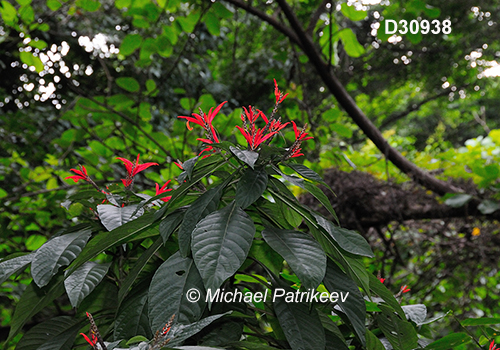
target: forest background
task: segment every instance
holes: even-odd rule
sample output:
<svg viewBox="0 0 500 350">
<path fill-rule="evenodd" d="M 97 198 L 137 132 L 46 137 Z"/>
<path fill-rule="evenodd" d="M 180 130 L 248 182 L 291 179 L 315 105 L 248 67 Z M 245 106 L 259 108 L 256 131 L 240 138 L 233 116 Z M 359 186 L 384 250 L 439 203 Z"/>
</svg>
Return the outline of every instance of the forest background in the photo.
<svg viewBox="0 0 500 350">
<path fill-rule="evenodd" d="M 229 101 L 220 113 L 219 132 L 227 136 L 242 112 L 241 106 L 255 105 L 266 113 L 273 109 L 273 78 L 288 96 L 280 110 L 281 119 L 305 122 L 314 138 L 303 145 L 303 163 L 323 175 L 337 196 L 329 196 L 343 226 L 359 231 L 370 243 L 377 259 L 370 267 L 372 273 L 386 278 L 385 284 L 412 288 L 405 298 L 408 303 L 425 303 L 429 315 L 446 315 L 432 330 L 438 335 L 462 328 L 458 321 L 471 317 L 500 317 L 499 310 L 500 127 L 499 108 L 500 44 L 498 39 L 500 7 L 493 1 L 305 1 L 241 1 L 121 0 L 113 1 L 18 0 L 1 2 L 0 43 L 0 259 L 21 252 L 33 252 L 83 212 L 82 204 L 63 205 L 75 187 L 68 170 L 82 163 L 100 186 L 126 176 L 117 157 L 134 158 L 139 153 L 144 161 L 160 163 L 160 171 L 147 171 L 135 186 L 154 196 L 154 185 L 179 176 L 174 161 L 188 159 L 202 149 L 193 134 L 176 118 Z M 15 304 L 31 279 L 22 272 L 0 288 L 0 341 L 7 339 Z M 391 35 L 384 33 L 385 19 L 450 20 L 451 33 Z M 26 325 L 27 329 L 53 316 L 72 313 L 63 301 L 45 313 L 39 313 Z M 313 199 L 303 195 L 302 202 L 314 205 Z"/>
</svg>

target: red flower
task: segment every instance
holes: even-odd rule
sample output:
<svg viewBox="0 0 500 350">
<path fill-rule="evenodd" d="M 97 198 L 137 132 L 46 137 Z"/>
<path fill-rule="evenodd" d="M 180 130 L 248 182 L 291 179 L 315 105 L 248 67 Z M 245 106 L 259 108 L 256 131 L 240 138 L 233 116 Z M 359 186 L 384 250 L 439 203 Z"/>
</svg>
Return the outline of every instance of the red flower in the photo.
<svg viewBox="0 0 500 350">
<path fill-rule="evenodd" d="M 89 177 L 87 173 L 86 169 L 84 166 L 80 166 L 82 170 L 73 169 L 69 169 L 78 175 L 69 176 L 64 179 L 73 179 L 75 183 L 76 182 L 79 182 L 77 181 L 82 180 L 89 181 Z"/>
<path fill-rule="evenodd" d="M 403 285 L 405 286 L 401 286 L 401 288 L 400 292 L 403 293 L 409 292 L 410 290 L 411 289 L 407 288 L 407 285 Z"/>
<path fill-rule="evenodd" d="M 132 162 L 124 158 L 119 157 L 115 158 L 121 160 L 124 164 L 127 170 L 127 178 L 125 179 L 121 179 L 124 185 L 127 189 L 131 187 L 133 183 L 133 179 L 136 174 L 146 169 L 151 166 L 156 165 L 158 165 L 158 163 L 154 163 L 150 162 L 150 163 L 139 164 L 139 157 L 140 155 L 138 154 L 137 158 L 135 163 Z"/>
<path fill-rule="evenodd" d="M 293 121 L 292 122 L 294 129 L 296 139 L 295 141 L 289 149 L 286 155 L 285 154 L 285 159 L 287 159 L 295 157 L 303 156 L 303 153 L 301 153 L 301 143 L 306 140 L 314 138 L 312 137 L 306 137 L 307 133 L 305 131 L 306 126 L 307 128 L 307 124 L 301 129 L 299 130 L 296 125 Z"/>
<path fill-rule="evenodd" d="M 277 120 L 273 119 L 270 124 L 269 129 L 271 131 L 279 131 L 286 127 L 289 123 L 289 122 L 282 124 L 280 120 Z"/>
<path fill-rule="evenodd" d="M 259 116 L 261 116 L 267 124 L 268 123 L 268 119 L 262 111 L 254 109 L 250 105 L 248 111 L 244 106 L 243 108 L 245 111 L 246 116 L 251 125 L 255 123 Z M 245 122 L 244 116 L 242 113 L 241 118 L 243 122 L 244 124 Z"/>
<path fill-rule="evenodd" d="M 386 278 L 379 278 L 380 282 L 383 283 L 384 283 L 385 279 Z"/>
<path fill-rule="evenodd" d="M 172 189 L 166 189 L 166 186 L 172 181 L 170 180 L 169 180 L 160 188 L 158 183 L 156 183 L 156 195 L 167 192 L 172 191 Z M 170 200 L 171 198 L 171 196 L 169 196 L 167 197 L 161 198 L 162 201 L 166 202 Z"/>
<path fill-rule="evenodd" d="M 91 339 L 88 338 L 84 333 L 80 333 L 85 339 L 92 347 L 94 350 L 96 347 L 98 339 L 96 335 L 92 333 L 91 334 Z"/>
<path fill-rule="evenodd" d="M 181 170 L 185 170 L 183 168 L 183 163 L 179 161 L 179 163 L 175 162 L 173 163 L 181 169 Z"/>
<path fill-rule="evenodd" d="M 228 101 L 224 101 L 214 109 L 213 106 L 210 110 L 208 114 L 203 113 L 200 109 L 200 112 L 204 115 L 202 116 L 193 112 L 192 116 L 194 117 L 184 116 L 180 116 L 177 118 L 185 118 L 187 121 L 186 125 L 189 130 L 192 130 L 192 128 L 189 124 L 190 121 L 203 127 L 207 133 L 208 137 L 213 137 L 212 141 L 218 143 L 219 141 L 216 134 L 214 127 L 212 126 L 212 122 L 215 116 L 217 115 L 221 108 Z"/>
<path fill-rule="evenodd" d="M 274 80 L 275 86 L 275 90 L 276 104 L 280 104 L 288 95 L 288 93 L 284 95 L 283 94 L 278 88 L 278 85 L 275 79 Z"/>
<path fill-rule="evenodd" d="M 299 131 L 294 121 L 292 121 L 292 122 L 294 129 L 296 140 L 303 141 L 314 138 L 312 136 L 310 137 L 304 137 L 309 133 L 305 133 L 305 126 Z"/>
<path fill-rule="evenodd" d="M 493 340 L 490 345 L 489 350 L 500 350 L 500 348 L 495 347 L 495 341 Z"/>
<path fill-rule="evenodd" d="M 269 134 L 264 135 L 264 129 L 266 128 L 260 129 L 253 127 L 251 131 L 249 132 L 239 126 L 236 126 L 245 138 L 246 139 L 251 150 L 253 150 L 257 149 L 262 142 L 268 139 L 277 133 L 276 131 L 268 133 Z"/>
</svg>

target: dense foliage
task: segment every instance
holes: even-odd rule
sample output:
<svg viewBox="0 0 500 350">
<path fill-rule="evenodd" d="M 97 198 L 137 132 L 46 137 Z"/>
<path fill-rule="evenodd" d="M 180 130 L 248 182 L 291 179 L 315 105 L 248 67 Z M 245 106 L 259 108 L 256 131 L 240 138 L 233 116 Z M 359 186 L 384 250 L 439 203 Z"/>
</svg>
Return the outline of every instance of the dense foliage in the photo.
<svg viewBox="0 0 500 350">
<path fill-rule="evenodd" d="M 229 310 L 202 307 L 184 320 L 178 306 L 156 315 L 146 303 L 151 293 L 148 289 L 163 264 L 194 261 L 197 271 L 206 265 L 193 252 L 193 242 L 178 240 L 187 229 L 182 218 L 190 218 L 191 231 L 204 217 L 221 212 L 220 220 L 232 218 L 223 210 L 238 206 L 250 217 L 257 232 L 238 227 L 248 246 L 230 272 L 219 276 L 229 287 L 260 291 L 284 285 L 296 288 L 338 288 L 339 274 L 346 274 L 346 289 L 364 292 L 367 314 L 334 311 L 337 316 L 323 317 L 332 310 L 314 306 L 322 325 L 313 331 L 344 339 L 352 348 L 385 336 L 395 348 L 407 348 L 385 333 L 401 322 L 405 341 L 433 339 L 453 333 L 434 348 L 487 348 L 498 332 L 498 241 L 500 152 L 498 92 L 498 5 L 487 1 L 422 2 L 418 0 L 371 4 L 361 1 L 243 1 L 125 0 L 113 1 L 19 0 L 0 2 L 0 96 L 0 259 L 2 287 L 0 291 L 0 335 L 7 348 L 37 348 L 43 333 L 61 341 L 60 348 L 70 348 L 77 333 L 88 328 L 87 311 L 93 315 L 105 341 L 142 336 L 130 344 L 150 339 L 176 314 L 169 334 L 180 343 L 180 326 L 206 320 L 207 328 L 189 340 L 190 344 L 223 345 L 217 341 L 234 341 L 242 331 L 250 342 L 295 348 L 293 335 L 279 332 L 293 326 L 282 323 L 278 314 L 303 310 L 275 310 L 276 305 L 255 305 L 263 314 L 244 308 L 215 320 Z M 327 168 L 362 170 L 391 185 L 379 193 L 381 199 L 397 184 L 410 181 L 411 175 L 386 160 L 388 156 L 359 131 L 357 122 L 333 95 L 310 50 L 305 49 L 290 21 L 286 8 L 290 7 L 330 73 L 335 75 L 392 147 L 413 163 L 465 192 L 441 197 L 426 193 L 435 202 L 452 208 L 431 216 L 409 216 L 393 203 L 392 221 L 365 227 L 359 217 L 352 221 L 372 247 L 375 259 L 362 259 L 339 242 L 325 240 L 337 230 L 348 237 L 361 237 L 336 225 L 330 190 L 314 184 L 332 185 L 311 171 L 328 176 Z M 383 31 L 386 19 L 450 19 L 453 31 L 446 35 L 386 35 Z M 307 239 L 319 243 L 327 264 L 311 264 L 312 256 L 290 257 L 271 243 L 286 231 L 292 239 Z M 176 120 L 179 115 L 190 116 L 200 108 L 216 114 L 217 134 L 204 135 Z M 298 163 L 282 160 L 304 124 L 313 138 L 303 143 Z M 407 320 L 391 296 L 378 282 L 377 273 L 394 292 L 409 284 L 402 310 L 408 315 L 407 299 L 416 316 Z M 272 135 L 274 148 L 269 147 L 262 115 L 296 122 Z M 309 191 L 319 199 L 323 219 L 294 197 Z M 239 120 L 242 115 L 259 120 L 261 144 Z M 379 315 L 390 313 L 374 296 L 379 295 L 399 314 L 386 325 Z M 147 163 L 159 164 L 135 176 L 137 154 Z M 241 203 L 240 192 L 247 181 L 254 181 L 249 202 Z M 274 77 L 289 96 L 284 100 L 272 93 Z M 192 157 L 208 146 L 218 150 L 206 159 Z M 426 315 L 441 317 L 451 310 L 451 314 L 430 325 L 422 325 Z M 206 206 L 198 216 L 185 215 L 194 204 Z M 126 312 L 135 313 L 136 324 L 115 328 L 130 318 Z M 93 184 L 75 187 L 71 175 Z M 321 271 L 301 273 L 297 269 L 319 265 Z M 259 152 L 257 163 L 251 161 L 246 152 Z M 197 280 L 208 289 L 207 272 Z M 364 278 L 353 277 L 352 264 Z M 160 278 L 177 278 L 166 272 Z M 183 162 L 184 173 L 174 164 Z M 317 342 L 322 336 L 307 334 Z M 256 105 L 262 113 L 247 106 Z"/>
</svg>

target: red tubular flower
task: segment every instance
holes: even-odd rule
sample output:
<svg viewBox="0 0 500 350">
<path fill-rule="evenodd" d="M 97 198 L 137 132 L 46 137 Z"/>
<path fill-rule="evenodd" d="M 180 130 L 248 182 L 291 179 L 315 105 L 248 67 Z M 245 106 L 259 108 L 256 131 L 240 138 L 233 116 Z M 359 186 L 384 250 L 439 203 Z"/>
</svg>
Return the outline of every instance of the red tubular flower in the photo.
<svg viewBox="0 0 500 350">
<path fill-rule="evenodd" d="M 385 279 L 386 278 L 379 278 L 380 282 L 383 283 L 384 283 Z"/>
<path fill-rule="evenodd" d="M 172 181 L 170 180 L 169 180 L 160 188 L 158 183 L 156 183 L 156 195 L 167 192 L 172 191 L 172 189 L 166 189 L 166 186 Z M 161 201 L 168 202 L 171 198 L 171 196 L 166 197 L 160 199 L 163 200 Z"/>
<path fill-rule="evenodd" d="M 210 110 L 208 114 L 202 112 L 203 116 L 193 112 L 192 117 L 186 116 L 180 116 L 177 118 L 183 118 L 187 120 L 186 126 L 190 131 L 192 128 L 189 124 L 190 121 L 203 127 L 207 133 L 213 137 L 213 141 L 217 143 L 219 142 L 214 127 L 212 126 L 212 122 L 214 118 L 218 113 L 222 107 L 228 101 L 224 101 L 214 109 L 213 106 Z"/>
<path fill-rule="evenodd" d="M 304 131 L 305 127 L 300 130 L 299 131 L 294 121 L 292 121 L 293 126 L 295 134 L 296 140 L 303 141 L 314 138 L 312 136 L 310 137 L 304 137 L 309 133 L 305 133 Z"/>
<path fill-rule="evenodd" d="M 268 133 L 269 134 L 264 135 L 264 129 L 260 129 L 252 128 L 251 132 L 248 132 L 241 127 L 240 126 L 236 126 L 245 138 L 251 150 L 254 150 L 258 148 L 260 144 L 271 137 L 277 133 L 276 131 Z"/>
<path fill-rule="evenodd" d="M 281 130 L 286 127 L 289 123 L 289 122 L 282 124 L 280 120 L 272 120 L 270 124 L 269 130 L 273 132 L 276 131 L 276 132 Z"/>
<path fill-rule="evenodd" d="M 401 287 L 401 293 L 405 293 L 410 291 L 410 289 L 406 287 L 408 286 L 406 285 L 402 286 Z"/>
<path fill-rule="evenodd" d="M 244 106 L 243 108 L 245 112 L 247 118 L 250 123 L 250 124 L 254 124 L 260 115 L 263 118 L 267 125 L 268 121 L 268 119 L 262 111 L 254 109 L 250 105 L 248 111 Z M 242 115 L 241 117 L 244 122 L 244 116 Z"/>
<path fill-rule="evenodd" d="M 493 340 L 490 345 L 489 350 L 500 350 L 500 348 L 495 347 L 495 341 Z"/>
<path fill-rule="evenodd" d="M 179 163 L 175 162 L 173 163 L 181 169 L 181 170 L 185 170 L 183 168 L 183 163 L 179 161 Z"/>
<path fill-rule="evenodd" d="M 89 177 L 87 173 L 86 168 L 83 166 L 81 166 L 81 168 L 83 170 L 71 169 L 69 170 L 73 171 L 76 175 L 66 177 L 65 179 L 73 179 L 75 183 L 76 182 L 79 182 L 77 181 L 82 180 L 89 181 Z"/>
<path fill-rule="evenodd" d="M 131 187 L 133 183 L 133 179 L 136 174 L 146 169 L 151 166 L 156 165 L 158 165 L 158 163 L 154 163 L 150 162 L 150 163 L 139 164 L 139 159 L 140 155 L 138 154 L 137 158 L 135 163 L 132 162 L 124 158 L 119 157 L 115 158 L 121 160 L 124 164 L 127 170 L 127 178 L 125 179 L 121 179 L 123 183 L 126 188 L 130 188 Z"/>
<path fill-rule="evenodd" d="M 91 333 L 91 339 L 88 338 L 86 334 L 82 333 L 80 333 L 85 339 L 92 347 L 94 350 L 96 347 L 98 339 L 97 336 Z"/>
<path fill-rule="evenodd" d="M 288 93 L 284 95 L 283 94 L 278 88 L 278 85 L 275 79 L 274 80 L 275 86 L 275 90 L 276 104 L 280 104 L 288 95 Z"/>
</svg>

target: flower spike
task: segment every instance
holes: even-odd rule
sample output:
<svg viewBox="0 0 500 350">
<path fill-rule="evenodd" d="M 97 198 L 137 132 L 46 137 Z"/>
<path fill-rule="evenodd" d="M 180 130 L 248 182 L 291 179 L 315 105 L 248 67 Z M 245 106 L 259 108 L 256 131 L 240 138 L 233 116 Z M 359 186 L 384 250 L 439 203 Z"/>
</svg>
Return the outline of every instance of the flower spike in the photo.
<svg viewBox="0 0 500 350">
<path fill-rule="evenodd" d="M 158 183 L 156 183 L 156 195 L 167 192 L 172 191 L 172 189 L 166 189 L 166 186 L 172 181 L 170 180 L 169 180 L 160 188 Z M 167 202 L 171 199 L 172 196 L 168 196 L 168 197 L 161 198 L 162 201 Z"/>
<path fill-rule="evenodd" d="M 79 181 L 80 180 L 89 181 L 89 176 L 88 176 L 86 168 L 84 166 L 80 165 L 81 170 L 73 169 L 69 169 L 72 171 L 77 175 L 75 175 L 66 177 L 65 179 L 73 179 L 75 183 Z"/>
<path fill-rule="evenodd" d="M 135 175 L 151 166 L 156 165 L 158 165 L 158 163 L 154 163 L 150 162 L 149 163 L 139 164 L 139 160 L 140 154 L 138 154 L 135 163 L 127 159 L 119 157 L 115 158 L 121 160 L 124 164 L 126 168 L 127 172 L 127 176 L 126 179 L 121 179 L 126 189 L 130 189 L 132 187 Z"/>
<path fill-rule="evenodd" d="M 277 81 L 276 83 L 276 79 L 274 79 L 275 87 L 275 91 L 274 91 L 276 99 L 276 103 L 277 105 L 281 103 L 288 95 L 288 93 L 284 95 L 283 94 L 280 90 L 279 92 Z"/>
</svg>

